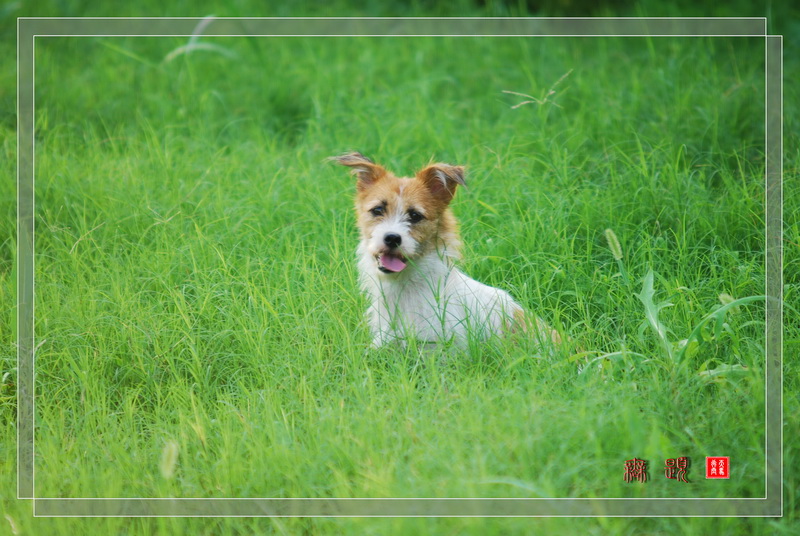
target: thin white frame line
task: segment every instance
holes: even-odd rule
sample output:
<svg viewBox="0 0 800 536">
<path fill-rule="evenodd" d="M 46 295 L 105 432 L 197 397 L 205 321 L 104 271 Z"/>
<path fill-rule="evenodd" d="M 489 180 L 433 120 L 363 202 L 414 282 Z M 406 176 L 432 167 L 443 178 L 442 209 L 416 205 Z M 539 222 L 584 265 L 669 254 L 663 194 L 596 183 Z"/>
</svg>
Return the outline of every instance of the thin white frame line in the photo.
<svg viewBox="0 0 800 536">
<path fill-rule="evenodd" d="M 764 74 L 765 80 L 764 89 L 764 163 L 765 167 L 763 180 L 764 190 L 764 257 L 763 268 L 765 277 L 763 291 L 768 300 L 769 283 L 768 276 L 769 252 L 768 229 L 769 199 L 768 189 L 769 171 L 768 137 L 769 133 L 768 127 L 769 121 L 768 105 L 769 91 L 769 35 L 764 35 Z M 768 462 L 767 449 L 769 436 L 768 415 L 769 369 L 768 365 L 769 357 L 769 328 L 768 324 L 769 304 L 765 304 L 764 317 L 765 324 L 764 329 L 764 389 L 764 421 L 765 425 L 764 434 L 764 469 L 765 473 L 764 488 L 764 496 L 768 498 Z"/>
<path fill-rule="evenodd" d="M 22 205 L 20 197 L 21 196 L 20 179 L 20 129 L 17 133 L 16 178 L 17 196 L 16 194 L 17 210 L 16 243 L 21 245 L 20 234 L 20 227 L 21 229 L 19 214 Z M 20 443 L 20 435 L 19 426 L 16 426 L 16 440 L 17 460 L 16 477 L 17 475 L 16 496 L 17 500 L 20 500 L 20 484 L 21 466 L 19 453 L 21 452 Z M 19 53 L 20 47 L 17 41 L 16 60 L 16 84 L 17 92 L 19 92 Z M 17 269 L 16 288 L 16 301 L 19 302 L 20 296 L 20 283 L 22 270 Z M 15 319 L 16 331 L 19 337 L 20 331 L 20 315 L 18 312 Z M 17 363 L 22 362 L 21 350 L 21 346 L 17 340 Z M 17 403 L 17 409 L 16 413 L 17 423 L 21 422 L 21 404 Z M 20 100 L 18 95 L 16 102 L 16 117 L 20 119 Z M 19 29 L 20 19 L 16 21 L 17 36 L 20 35 Z"/>
<path fill-rule="evenodd" d="M 766 452 L 767 437 L 768 433 L 766 407 L 768 370 L 765 365 L 765 455 L 764 460 L 765 472 L 764 489 L 765 497 L 721 498 L 695 497 L 651 498 L 644 497 L 590 498 L 517 498 L 513 497 L 497 498 L 492 497 L 448 498 L 378 498 L 382 500 L 390 499 L 399 500 L 437 500 L 531 500 L 535 501 L 548 500 L 665 500 L 679 500 L 683 499 L 696 500 L 768 500 L 767 489 L 767 480 L 768 466 Z M 36 470 L 35 455 L 35 407 L 36 402 L 35 383 L 35 355 L 32 368 L 34 378 L 33 393 L 33 425 L 34 435 L 32 443 L 33 458 L 32 485 L 34 500 L 59 500 L 65 498 L 39 498 L 35 497 L 35 474 Z M 138 497 L 134 498 L 84 497 L 72 497 L 66 499 L 73 500 L 175 500 L 176 498 L 165 498 L 161 497 L 149 498 Z M 37 37 L 106 37 L 92 35 L 88 36 L 80 35 L 73 36 L 56 34 L 57 35 L 44 35 L 34 34 L 32 51 L 33 61 L 32 77 L 35 89 L 35 46 Z M 765 148 L 767 132 L 766 126 L 767 120 L 767 67 L 766 63 L 767 55 L 767 35 L 765 39 L 765 102 L 764 106 L 765 120 Z M 35 128 L 32 128 L 32 143 L 33 153 L 31 168 L 33 177 L 32 186 L 35 194 Z M 191 35 L 113 35 L 113 37 L 187 37 Z M 236 500 L 287 500 L 282 498 L 273 497 L 271 498 L 232 498 Z M 343 498 L 334 498 L 334 500 L 371 500 L 375 498 L 363 497 L 347 497 Z M 32 119 L 35 118 L 35 91 L 32 97 Z M 209 500 L 201 497 L 187 497 L 176 499 L 185 500 Z M 322 498 L 290 498 L 297 500 L 331 500 Z M 224 36 L 220 35 L 215 37 L 255 37 L 249 35 L 245 36 L 237 34 Z M 33 256 L 35 260 L 34 235 L 31 240 Z M 286 35 L 254 36 L 257 37 L 291 37 Z M 766 162 L 765 157 L 765 192 L 767 187 Z M 33 212 L 35 213 L 35 196 L 32 195 Z M 696 37 L 723 37 L 715 35 L 701 35 Z M 765 196 L 765 221 L 767 212 L 767 196 Z M 469 37 L 496 37 L 485 35 L 474 35 Z M 214 500 L 232 500 L 229 498 L 214 498 Z M 504 36 L 498 37 L 525 37 L 521 35 Z M 315 37 L 310 35 L 301 34 L 300 37 Z M 35 324 L 32 329 L 35 343 Z M 436 35 L 435 37 L 446 37 L 449 35 Z M 35 297 L 32 306 L 32 312 L 35 307 Z M 765 328 L 765 342 L 767 341 L 766 326 Z M 378 37 L 399 37 L 382 35 Z M 347 37 L 338 35 L 329 37 Z M 765 256 L 765 275 L 766 271 L 766 254 Z M 35 295 L 35 277 L 34 279 L 34 297 Z M 765 241 L 767 232 L 765 224 Z M 35 266 L 32 261 L 33 268 L 35 274 Z M 531 37 L 546 37 L 535 35 Z M 740 37 L 735 35 L 725 37 Z M 761 37 L 759 34 L 752 37 Z M 765 278 L 765 291 L 766 289 L 766 276 Z M 765 351 L 765 363 L 767 357 Z"/>
<path fill-rule="evenodd" d="M 684 500 L 749 501 L 764 501 L 766 497 L 670 497 L 562 497 L 405 497 L 284 497 L 230 497 L 154 497 L 150 498 L 136 497 L 38 497 L 33 500 L 42 501 L 83 501 L 87 500 L 96 501 L 115 500 L 138 501 L 157 501 L 166 500 L 175 502 L 204 500 L 213 501 L 329 501 L 333 502 L 347 500 L 376 501 L 412 501 L 416 500 L 435 501 L 490 501 L 494 500 L 513 501 L 593 500 L 616 501 L 620 500 L 661 501 L 665 500 L 674 501 Z M 707 478 L 697 478 L 696 481 L 703 481 Z"/>
<path fill-rule="evenodd" d="M 777 39 L 780 44 L 778 55 L 779 59 L 778 68 L 780 73 L 778 87 L 781 93 L 780 108 L 780 153 L 778 157 L 778 206 L 781 210 L 780 217 L 780 233 L 775 254 L 778 255 L 778 309 L 777 314 L 779 326 L 783 327 L 783 196 L 783 67 L 783 35 L 774 36 L 766 35 L 766 44 L 768 48 L 770 38 Z M 780 504 L 781 516 L 783 516 L 783 388 L 783 329 L 778 329 L 778 340 L 780 379 L 780 393 L 779 397 L 781 414 L 778 455 L 781 461 L 780 472 Z M 766 182 L 764 190 L 764 204 L 770 196 L 766 195 L 769 184 Z M 769 147 L 766 142 L 767 130 L 765 127 L 764 132 L 764 147 L 768 151 Z M 766 446 L 766 441 L 764 447 L 764 464 L 767 465 Z M 770 368 L 765 365 L 764 370 L 765 380 Z M 764 245 L 766 250 L 767 241 L 765 237 Z M 769 353 L 764 357 L 769 361 Z M 765 336 L 764 341 L 769 341 L 768 337 Z M 769 496 L 768 488 L 765 493 Z M 766 343 L 763 348 L 767 349 Z"/>
<path fill-rule="evenodd" d="M 624 38 L 671 37 L 689 38 L 694 37 L 753 37 L 757 38 L 768 37 L 761 34 L 714 34 L 706 35 L 682 34 L 567 34 L 481 34 L 475 35 L 467 34 L 337 34 L 249 34 L 243 37 L 277 38 L 294 37 L 312 37 L 345 38 L 363 37 L 376 38 L 408 38 L 431 37 L 454 37 L 463 38 L 468 37 L 515 38 L 519 37 L 532 38 L 562 38 L 567 37 L 574 38 L 585 37 L 589 38 L 612 37 Z M 33 37 L 102 37 L 106 38 L 117 37 L 191 37 L 192 34 L 76 34 L 72 35 L 62 34 L 38 34 Z M 242 34 L 204 34 L 202 38 L 233 37 L 242 37 Z"/>
<path fill-rule="evenodd" d="M 779 301 L 777 315 L 779 325 L 783 324 L 783 280 L 782 231 L 776 247 L 770 247 L 769 234 L 767 224 L 770 204 L 769 185 L 769 175 L 775 171 L 769 166 L 769 146 L 768 142 L 769 128 L 768 100 L 770 91 L 769 66 L 769 41 L 776 38 L 780 40 L 779 65 L 780 73 L 778 85 L 781 97 L 780 106 L 780 138 L 781 150 L 778 160 L 778 207 L 781 211 L 779 219 L 782 226 L 783 218 L 782 207 L 783 153 L 783 35 L 765 35 L 764 68 L 765 84 L 764 107 L 765 112 L 764 125 L 765 168 L 764 173 L 764 202 L 765 212 L 764 247 L 764 274 L 768 273 L 770 255 L 778 255 L 778 297 Z M 769 336 L 769 304 L 766 304 L 764 313 L 765 317 L 764 339 L 765 354 L 764 373 L 765 377 L 764 410 L 765 426 L 764 449 L 765 454 L 764 459 L 765 477 L 768 475 L 769 458 L 767 454 L 770 433 L 768 424 L 769 352 L 771 346 Z M 783 423 L 783 398 L 782 394 L 784 382 L 783 371 L 783 330 L 779 329 L 778 337 L 780 369 L 780 422 Z M 781 490 L 779 499 L 781 516 L 783 512 L 783 426 L 781 424 L 779 438 L 781 466 L 780 473 Z M 769 278 L 765 276 L 764 294 L 769 300 Z M 765 479 L 765 499 L 769 500 L 768 478 Z"/>
<path fill-rule="evenodd" d="M 17 222 L 16 235 L 17 245 L 21 244 L 20 208 L 22 205 L 21 199 L 20 160 L 21 132 L 18 128 L 17 135 L 16 176 L 17 197 Z M 20 439 L 20 428 L 17 424 L 16 429 L 17 469 L 16 473 L 17 477 L 16 494 L 18 500 L 21 500 L 20 493 L 21 470 L 20 457 L 21 448 Z M 17 92 L 19 92 L 20 82 L 20 59 L 19 32 L 20 19 L 17 19 L 17 34 L 16 67 L 16 84 Z M 16 290 L 17 294 L 16 299 L 18 304 L 20 299 L 21 287 L 20 283 L 23 277 L 22 270 L 17 269 Z M 19 365 L 22 361 L 23 357 L 21 354 L 22 345 L 17 340 L 17 371 L 19 371 Z M 16 317 L 16 331 L 18 338 L 21 334 L 20 327 L 20 315 L 19 308 Z M 21 422 L 22 405 L 17 401 L 17 423 Z M 17 95 L 16 104 L 16 117 L 20 119 L 20 102 L 19 95 Z M 36 313 L 32 310 L 32 317 Z M 16 385 L 20 385 L 19 378 Z M 19 386 L 16 393 L 19 395 Z M 32 356 L 32 361 L 35 361 Z"/>
<path fill-rule="evenodd" d="M 780 131 L 781 151 L 779 157 L 780 166 L 779 164 L 780 178 L 779 182 L 780 192 L 781 214 L 780 220 L 783 222 L 783 159 L 784 149 L 783 145 L 784 141 L 784 109 L 783 105 L 784 99 L 784 60 L 783 62 L 784 48 L 783 37 L 781 34 L 778 38 L 780 45 L 780 71 L 781 89 L 780 110 L 781 126 Z M 781 515 L 783 515 L 784 498 L 783 489 L 784 478 L 783 437 L 783 400 L 784 378 L 783 366 L 784 360 L 783 329 L 779 329 L 780 353 L 780 408 L 781 412 L 780 441 L 781 471 L 780 473 L 781 489 L 780 500 L 781 498 Z M 781 302 L 779 312 L 779 323 L 782 328 L 783 324 L 783 294 L 784 290 L 783 247 L 783 241 L 781 244 L 779 270 L 780 280 L 780 292 Z"/>
<path fill-rule="evenodd" d="M 531 21 L 544 20 L 548 21 L 559 20 L 567 21 L 574 20 L 617 20 L 621 21 L 634 20 L 671 20 L 675 21 L 692 20 L 709 21 L 720 20 L 763 21 L 766 27 L 768 17 L 510 17 L 460 17 L 456 16 L 452 17 L 416 17 L 412 16 L 388 17 L 363 16 L 359 17 L 336 16 L 326 17 L 322 16 L 294 17 L 264 17 L 214 16 L 213 20 L 355 20 L 488 20 Z M 202 20 L 208 18 L 203 16 L 145 17 L 126 16 L 116 17 L 103 16 L 85 17 L 66 16 L 62 17 L 44 17 L 18 17 L 17 20 L 84 20 L 88 21 L 101 20 Z"/>
<path fill-rule="evenodd" d="M 764 514 L 720 516 L 711 514 L 683 515 L 677 514 L 660 515 L 656 516 L 644 514 L 615 514 L 593 515 L 582 514 L 578 515 L 562 514 L 511 514 L 507 515 L 495 514 L 407 514 L 403 515 L 391 514 L 338 514 L 316 515 L 292 514 L 260 514 L 256 515 L 244 514 L 224 514 L 220 515 L 202 514 L 175 514 L 168 516 L 164 516 L 156 514 L 129 515 L 115 514 L 42 514 L 34 517 L 123 517 L 127 518 L 152 517 L 351 517 L 473 517 L 596 517 L 684 517 L 688 518 L 695 517 L 775 517 L 774 515 Z"/>
<path fill-rule="evenodd" d="M 764 159 L 764 174 L 763 178 L 764 192 L 764 256 L 763 267 L 765 278 L 763 288 L 763 294 L 768 297 L 768 276 L 767 278 L 769 256 L 768 231 L 769 198 L 768 191 L 768 179 L 769 175 L 768 162 L 769 158 L 768 151 L 768 127 L 769 117 L 768 110 L 769 84 L 768 73 L 769 63 L 768 59 L 769 55 L 769 37 L 764 35 L 764 67 L 763 71 L 764 77 Z M 764 392 L 763 396 L 764 406 L 764 438 L 763 442 L 765 479 L 764 484 L 764 491 L 765 499 L 768 495 L 768 480 L 766 476 L 768 472 L 768 463 L 767 448 L 769 435 L 768 416 L 768 395 L 769 389 L 768 352 L 769 347 L 768 332 L 768 324 L 769 306 L 765 303 L 764 316 L 765 323 L 764 330 Z"/>
<path fill-rule="evenodd" d="M 31 320 L 31 349 L 32 355 L 31 372 L 32 414 L 32 426 L 31 451 L 32 458 L 31 491 L 35 501 L 36 495 L 36 401 L 36 337 L 35 316 L 36 294 L 35 259 L 36 255 L 35 248 L 35 222 L 31 227 L 31 238 L 30 242 L 31 252 L 32 289 Z M 36 76 L 35 64 L 36 60 L 36 35 L 32 36 L 31 51 L 32 60 L 31 69 L 31 81 L 32 85 L 30 126 L 31 130 L 31 217 L 33 223 L 35 219 L 36 145 L 35 141 L 36 123 L 35 116 L 36 102 L 35 98 Z M 34 503 L 34 518 L 35 516 L 35 502 Z"/>
<path fill-rule="evenodd" d="M 35 517 L 35 500 L 134 500 L 138 501 L 155 500 L 272 500 L 280 501 L 289 500 L 418 500 L 484 501 L 489 500 L 523 500 L 530 501 L 553 500 L 691 500 L 741 500 L 768 501 L 767 491 L 768 471 L 766 448 L 768 433 L 766 407 L 765 405 L 765 497 L 720 498 L 700 497 L 646 497 L 582 498 L 578 497 L 564 498 L 471 497 L 439 498 L 394 498 L 383 497 L 379 498 L 359 497 L 325 498 L 214 498 L 191 497 L 179 498 L 119 498 L 103 497 L 39 498 L 35 497 L 35 415 L 36 392 L 35 377 L 35 350 L 32 368 L 34 381 L 32 386 L 33 431 L 32 451 L 33 457 L 32 485 Z M 476 35 L 434 34 L 427 37 L 595 37 L 763 37 L 759 34 L 738 35 L 696 34 L 686 36 L 669 34 L 664 36 L 650 35 L 635 36 L 631 35 L 588 35 L 584 34 L 574 35 L 543 35 L 539 34 L 527 35 L 518 34 L 512 35 L 496 35 L 482 34 Z M 102 35 L 98 34 L 76 35 L 50 34 L 33 34 L 32 39 L 32 82 L 35 89 L 35 46 L 37 37 L 187 37 L 191 34 L 158 35 L 154 34 L 137 35 L 133 34 L 120 34 Z M 308 34 L 286 35 L 279 34 L 257 35 L 234 34 L 236 35 L 209 35 L 205 37 L 394 37 L 415 37 L 410 35 L 365 35 L 361 34 L 353 35 L 325 35 L 319 36 Z M 767 140 L 767 94 L 768 84 L 766 60 L 768 56 L 768 37 L 780 37 L 782 53 L 782 36 L 764 35 L 765 41 L 765 99 L 764 103 L 765 123 L 765 148 Z M 32 127 L 32 156 L 31 160 L 32 182 L 32 208 L 35 213 L 35 136 L 35 129 Z M 18 27 L 20 19 L 51 19 L 55 20 L 68 19 L 84 19 L 77 17 L 45 17 L 41 18 L 21 17 L 17 19 Z M 35 275 L 35 246 L 34 227 L 31 238 L 32 260 L 32 268 Z M 705 516 L 697 515 L 679 516 L 635 516 L 639 517 L 721 517 L 714 515 Z M 35 128 L 35 95 L 35 91 L 32 97 L 32 106 L 31 119 Z M 728 19 L 745 20 L 763 20 L 766 26 L 766 17 L 738 18 L 732 17 Z M 177 19 L 202 20 L 204 17 L 164 17 L 163 19 Z M 122 19 L 132 19 L 159 20 L 163 18 L 156 17 L 147 18 L 131 17 L 119 18 Z M 766 366 L 767 354 L 765 350 L 765 387 L 767 387 L 768 370 Z M 128 517 L 126 516 L 62 516 L 66 517 Z M 32 316 L 35 320 L 35 297 L 31 306 Z M 781 53 L 780 70 L 782 87 L 783 71 L 782 54 Z M 782 182 L 783 170 L 783 165 L 781 156 L 780 171 L 780 177 Z M 35 341 L 35 322 L 32 322 L 33 343 Z M 757 516 L 730 516 L 733 517 L 774 517 L 769 515 Z M 781 457 L 781 482 L 783 482 L 783 461 Z M 781 115 L 783 112 L 783 93 L 781 89 Z M 555 517 L 548 515 L 540 516 L 518 516 L 521 517 Z M 767 213 L 767 196 L 765 196 L 765 217 Z M 304 517 L 302 516 L 263 516 L 267 517 Z M 517 517 L 515 516 L 477 516 L 481 517 Z M 281 20 L 280 16 L 263 20 Z M 408 18 L 414 20 L 427 20 L 431 18 Z M 380 18 L 368 18 L 365 20 L 388 20 Z M 356 18 L 341 17 L 346 20 L 360 20 Z M 781 120 L 781 141 L 783 136 L 783 124 Z M 783 385 L 783 373 L 781 369 L 781 390 Z M 596 516 L 562 516 L 566 517 L 598 517 Z M 35 296 L 35 276 L 32 282 Z M 112 17 L 103 17 L 98 19 L 116 19 Z M 782 322 L 782 304 L 779 316 Z M 781 403 L 781 423 L 783 416 L 783 409 Z M 783 507 L 783 498 L 781 493 L 781 511 Z M 251 516 L 223 516 L 227 517 L 253 517 Z M 697 20 L 715 19 L 698 17 Z M 680 18 L 664 18 L 671 20 L 680 20 Z M 135 516 L 139 517 L 163 517 L 161 516 Z M 322 17 L 317 20 L 327 20 L 330 18 Z M 548 20 L 562 20 L 559 18 L 549 18 Z M 767 185 L 767 179 L 765 174 L 765 192 Z M 781 363 L 783 360 L 783 352 L 781 347 Z M 200 517 L 177 515 L 176 517 Z M 765 241 L 765 264 L 767 250 Z M 394 517 L 392 516 L 368 516 L 372 517 Z M 782 278 L 782 263 L 780 263 L 780 270 Z M 16 55 L 19 62 L 19 48 Z M 610 517 L 630 517 L 628 516 L 606 516 Z M 252 19 L 249 17 L 241 17 L 241 19 Z M 467 18 L 465 20 L 484 20 Z M 340 517 L 338 516 L 318 516 L 322 517 Z M 215 20 L 222 20 L 226 18 L 215 18 Z M 308 18 L 299 18 L 295 20 L 304 20 Z M 19 446 L 19 428 L 17 436 Z M 448 516 L 429 516 L 433 517 L 450 517 Z M 19 69 L 17 69 L 17 79 L 19 76 Z M 767 341 L 765 326 L 765 342 Z M 781 446 L 783 439 L 781 430 Z M 765 223 L 765 238 L 767 232 Z M 765 403 L 767 398 L 765 388 Z M 651 19 L 646 16 L 642 19 Z M 530 20 L 539 20 L 537 17 Z M 765 168 L 767 160 L 765 155 Z M 17 155 L 19 162 L 19 151 Z M 17 104 L 19 108 L 19 99 Z"/>
</svg>

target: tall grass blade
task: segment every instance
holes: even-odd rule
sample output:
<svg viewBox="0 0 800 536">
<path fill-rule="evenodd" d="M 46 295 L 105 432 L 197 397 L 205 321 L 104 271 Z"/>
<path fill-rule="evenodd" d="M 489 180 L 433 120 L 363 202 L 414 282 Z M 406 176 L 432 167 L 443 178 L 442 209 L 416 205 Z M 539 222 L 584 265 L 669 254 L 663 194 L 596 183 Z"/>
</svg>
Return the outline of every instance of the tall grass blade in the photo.
<svg viewBox="0 0 800 536">
<path fill-rule="evenodd" d="M 667 336 L 667 332 L 665 326 L 658 320 L 658 313 L 662 308 L 674 305 L 667 302 L 657 304 L 653 301 L 654 293 L 653 280 L 654 282 L 654 273 L 651 268 L 644 278 L 642 290 L 636 296 L 644 305 L 647 322 L 656 334 L 663 347 L 665 356 L 670 361 L 674 361 L 672 346 Z"/>
</svg>

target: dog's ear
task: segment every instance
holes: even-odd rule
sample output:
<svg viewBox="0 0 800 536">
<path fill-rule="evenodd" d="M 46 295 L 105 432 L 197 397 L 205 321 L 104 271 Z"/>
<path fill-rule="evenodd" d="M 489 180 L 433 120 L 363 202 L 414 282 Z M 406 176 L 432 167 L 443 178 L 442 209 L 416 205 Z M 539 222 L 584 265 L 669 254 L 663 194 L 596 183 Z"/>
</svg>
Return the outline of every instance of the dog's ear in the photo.
<svg viewBox="0 0 800 536">
<path fill-rule="evenodd" d="M 352 173 L 358 177 L 357 187 L 361 189 L 365 188 L 378 180 L 387 173 L 385 169 L 368 158 L 357 152 L 353 152 L 331 157 L 328 159 L 334 161 L 342 165 L 350 167 Z"/>
<path fill-rule="evenodd" d="M 455 166 L 439 163 L 428 166 L 417 173 L 417 178 L 423 181 L 433 196 L 447 204 L 451 201 L 455 193 L 457 185 L 466 186 L 464 178 L 465 168 L 462 166 Z"/>
</svg>

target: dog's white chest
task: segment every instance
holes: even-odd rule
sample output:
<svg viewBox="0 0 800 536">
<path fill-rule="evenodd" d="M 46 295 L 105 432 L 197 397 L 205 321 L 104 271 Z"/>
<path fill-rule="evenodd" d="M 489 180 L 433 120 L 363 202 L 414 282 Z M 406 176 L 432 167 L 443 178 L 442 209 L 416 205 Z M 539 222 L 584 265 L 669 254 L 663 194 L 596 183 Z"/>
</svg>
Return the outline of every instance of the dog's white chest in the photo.
<svg viewBox="0 0 800 536">
<path fill-rule="evenodd" d="M 434 253 L 419 259 L 415 266 L 400 274 L 382 275 L 374 267 L 374 259 L 362 255 L 359 264 L 361 275 L 361 284 L 371 301 L 367 314 L 373 337 L 373 344 L 379 346 L 394 341 L 404 343 L 409 337 L 424 342 L 440 342 L 454 340 L 457 345 L 464 347 L 471 338 L 481 340 L 502 332 L 511 324 L 513 315 L 522 311 L 508 293 L 473 280 Z"/>
</svg>

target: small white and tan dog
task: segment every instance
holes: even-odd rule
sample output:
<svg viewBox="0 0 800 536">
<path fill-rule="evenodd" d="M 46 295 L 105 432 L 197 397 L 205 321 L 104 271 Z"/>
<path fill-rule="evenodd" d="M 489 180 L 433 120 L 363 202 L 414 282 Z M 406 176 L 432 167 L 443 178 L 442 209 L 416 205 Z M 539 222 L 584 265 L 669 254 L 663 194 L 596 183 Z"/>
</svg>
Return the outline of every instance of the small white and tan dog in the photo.
<svg viewBox="0 0 800 536">
<path fill-rule="evenodd" d="M 458 185 L 464 185 L 464 168 L 440 163 L 427 166 L 412 178 L 398 177 L 359 153 L 354 152 L 331 158 L 336 162 L 349 167 L 357 178 L 356 211 L 361 240 L 357 252 L 361 286 L 369 298 L 368 318 L 375 347 L 398 341 L 402 346 L 410 337 L 422 343 L 439 343 L 451 341 L 464 349 L 470 339 L 479 340 L 514 331 L 529 331 L 523 310 L 507 292 L 481 283 L 469 277 L 455 267 L 461 245 L 456 220 L 449 206 Z M 542 321 L 535 319 L 536 330 L 551 332 Z M 553 331 L 548 337 L 558 337 Z"/>
</svg>

